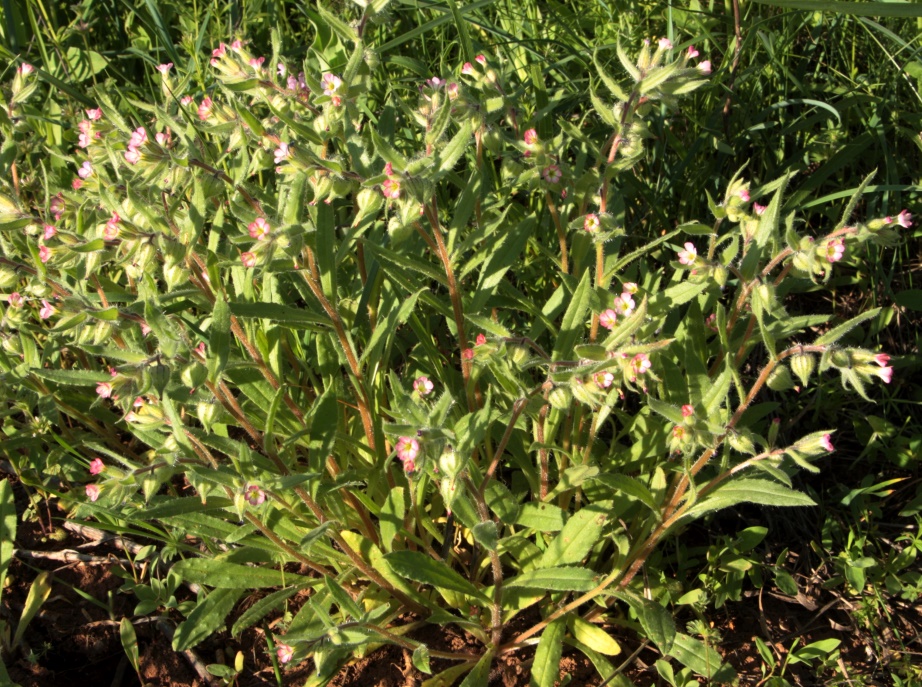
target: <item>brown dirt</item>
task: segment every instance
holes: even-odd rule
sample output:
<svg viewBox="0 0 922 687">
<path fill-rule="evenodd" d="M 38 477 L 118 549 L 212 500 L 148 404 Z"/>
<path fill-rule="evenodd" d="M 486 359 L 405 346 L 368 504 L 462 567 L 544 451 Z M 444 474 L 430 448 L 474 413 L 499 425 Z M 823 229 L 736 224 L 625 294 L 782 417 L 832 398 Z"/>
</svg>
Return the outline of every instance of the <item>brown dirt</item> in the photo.
<svg viewBox="0 0 922 687">
<path fill-rule="evenodd" d="M 4 658 L 12 679 L 23 687 L 60 687 L 138 686 L 206 687 L 185 656 L 173 652 L 169 642 L 154 622 L 136 622 L 142 676 L 140 680 L 128 663 L 120 641 L 117 621 L 132 614 L 137 601 L 133 596 L 118 591 L 123 581 L 114 571 L 125 553 L 102 545 L 80 551 L 111 559 L 103 564 L 67 563 L 44 560 L 12 561 L 0 611 L 7 624 L 15 628 L 33 580 L 40 570 L 54 571 L 52 593 L 26 631 L 22 646 Z M 798 600 L 784 597 L 775 589 L 749 590 L 740 601 L 709 612 L 708 623 L 720 633 L 719 652 L 740 674 L 740 686 L 755 686 L 761 681 L 763 663 L 752 640 L 758 636 L 783 657 L 798 637 L 802 644 L 833 637 L 841 640 L 842 665 L 852 678 L 861 677 L 865 684 L 891 685 L 889 664 L 922 651 L 922 610 L 915 604 L 892 600 L 890 620 L 882 616 L 877 623 L 857 623 L 851 602 L 824 588 L 822 574 L 801 569 L 797 578 L 804 595 Z M 331 680 L 331 687 L 420 687 L 427 677 L 413 667 L 409 651 L 388 645 L 352 660 Z M 194 649 L 203 664 L 231 663 L 237 651 L 243 651 L 246 667 L 236 687 L 260 687 L 276 685 L 262 629 L 253 627 L 234 640 L 227 631 L 217 633 Z M 72 550 L 86 543 L 72 535 L 51 537 L 46 512 L 43 522 L 20 522 L 15 546 L 30 551 Z M 407 635 L 427 642 L 431 649 L 478 654 L 484 649 L 477 640 L 456 628 L 425 625 Z M 527 687 L 533 648 L 494 661 L 488 687 Z M 561 662 L 560 684 L 594 687 L 603 682 L 583 654 L 567 649 Z M 638 687 L 663 684 L 652 666 L 660 656 L 648 646 L 625 668 L 624 675 Z M 824 684 L 808 666 L 790 665 L 784 677 L 798 687 Z M 623 647 L 622 655 L 611 660 L 616 666 L 638 648 L 637 636 L 623 629 L 609 627 Z M 283 685 L 301 685 L 314 669 L 311 660 L 283 671 Z M 535 616 L 523 612 L 508 629 L 509 636 L 534 622 Z M 432 659 L 434 673 L 453 665 L 447 660 Z M 709 534 L 689 531 L 690 543 Z M 101 607 L 76 592 L 75 588 L 103 603 Z M 290 609 L 294 612 L 303 600 L 294 596 Z M 59 520 L 64 514 L 51 510 L 52 517 Z M 417 618 L 405 617 L 400 623 L 414 622 Z M 171 615 L 173 623 L 182 620 L 178 614 Z M 18 497 L 22 496 L 20 485 L 14 485 Z M 255 603 L 256 594 L 242 605 Z"/>
</svg>

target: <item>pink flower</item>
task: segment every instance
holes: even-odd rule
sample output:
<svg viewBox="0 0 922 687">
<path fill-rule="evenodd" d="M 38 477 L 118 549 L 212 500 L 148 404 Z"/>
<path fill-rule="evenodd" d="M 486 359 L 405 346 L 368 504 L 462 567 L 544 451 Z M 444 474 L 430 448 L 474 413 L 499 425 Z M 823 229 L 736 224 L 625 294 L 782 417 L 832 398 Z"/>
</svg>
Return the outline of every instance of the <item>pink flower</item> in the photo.
<svg viewBox="0 0 922 687">
<path fill-rule="evenodd" d="M 138 127 L 132 132 L 129 142 L 129 148 L 137 148 L 147 142 L 148 136 L 145 127 Z"/>
<path fill-rule="evenodd" d="M 459 85 L 455 82 L 450 82 L 447 88 L 447 92 L 451 100 L 455 100 L 459 94 Z"/>
<path fill-rule="evenodd" d="M 435 76 L 426 81 L 426 84 L 431 88 L 436 90 L 440 88 L 444 83 L 439 77 Z"/>
<path fill-rule="evenodd" d="M 167 75 L 173 66 L 173 62 L 169 62 L 171 63 L 159 64 L 156 68 L 163 76 Z"/>
<path fill-rule="evenodd" d="M 600 227 L 600 221 L 598 215 L 593 213 L 589 213 L 591 214 L 587 214 L 584 220 L 584 230 L 588 232 L 593 232 L 597 231 Z"/>
<path fill-rule="evenodd" d="M 599 317 L 599 324 L 603 327 L 610 330 L 615 326 L 617 318 L 617 312 L 612 309 L 607 309 L 601 313 Z"/>
<path fill-rule="evenodd" d="M 673 426 L 672 433 L 674 438 L 681 441 L 686 437 L 687 433 L 686 428 L 680 425 Z"/>
<path fill-rule="evenodd" d="M 28 76 L 30 74 L 34 71 L 34 67 L 30 64 L 24 62 L 19 65 L 16 72 L 24 76 Z"/>
<path fill-rule="evenodd" d="M 636 306 L 633 299 L 629 293 L 623 293 L 621 296 L 614 299 L 614 309 L 619 315 L 624 316 L 630 315 Z"/>
<path fill-rule="evenodd" d="M 697 255 L 697 250 L 693 243 L 687 241 L 684 245 L 684 250 L 678 252 L 678 259 L 681 265 L 692 265 L 696 261 Z"/>
<path fill-rule="evenodd" d="M 54 307 L 46 300 L 42 300 L 43 307 L 40 309 L 39 314 L 41 319 L 47 319 L 54 315 L 56 311 Z"/>
<path fill-rule="evenodd" d="M 194 349 L 197 354 L 205 358 L 207 347 L 205 342 L 200 342 Z"/>
<path fill-rule="evenodd" d="M 274 160 L 276 165 L 280 164 L 289 157 L 290 151 L 289 144 L 284 142 L 280 142 L 278 148 L 274 152 Z"/>
<path fill-rule="evenodd" d="M 22 307 L 24 301 L 22 295 L 18 292 L 14 292 L 9 295 L 8 300 L 8 304 L 13 307 L 19 308 Z"/>
<path fill-rule="evenodd" d="M 94 108 L 92 109 L 86 109 L 85 112 L 88 119 L 94 121 L 99 121 L 102 117 L 102 112 L 101 108 Z"/>
<path fill-rule="evenodd" d="M 249 235 L 253 238 L 259 240 L 263 240 L 267 239 L 270 233 L 270 224 L 263 218 L 259 217 L 249 224 L 248 227 Z"/>
<path fill-rule="evenodd" d="M 212 54 L 211 65 L 216 67 L 219 62 L 219 59 L 225 55 L 226 51 L 226 44 L 220 43 L 218 48 L 213 49 Z"/>
<path fill-rule="evenodd" d="M 709 60 L 704 60 L 706 61 L 701 62 L 697 65 L 697 69 L 704 74 L 710 74 L 712 70 L 711 63 Z"/>
<path fill-rule="evenodd" d="M 415 438 L 409 437 L 400 437 L 397 442 L 396 447 L 396 454 L 399 459 L 404 462 L 415 460 L 419 453 L 419 443 Z"/>
<path fill-rule="evenodd" d="M 659 39 L 658 44 L 660 50 L 668 50 L 673 48 L 672 42 L 668 38 L 662 37 L 664 38 Z"/>
<path fill-rule="evenodd" d="M 96 392 L 99 397 L 106 399 L 112 397 L 113 388 L 111 383 L 107 382 L 102 382 L 97 384 L 96 388 Z"/>
<path fill-rule="evenodd" d="M 487 60 L 483 54 L 482 54 L 475 56 L 475 61 L 479 63 L 480 65 L 484 66 L 487 64 Z"/>
<path fill-rule="evenodd" d="M 699 54 L 698 50 L 693 46 L 689 46 L 687 50 L 686 57 L 689 59 L 693 58 L 698 56 Z"/>
<path fill-rule="evenodd" d="M 912 215 L 905 209 L 901 211 L 896 220 L 899 225 L 904 228 L 910 228 L 912 225 Z"/>
<path fill-rule="evenodd" d="M 631 295 L 635 294 L 640 290 L 637 284 L 633 282 L 625 282 L 622 287 L 624 293 Z"/>
<path fill-rule="evenodd" d="M 242 44 L 241 40 L 237 39 L 232 42 L 231 46 L 230 46 L 232 50 L 237 51 L 238 51 L 242 48 Z"/>
<path fill-rule="evenodd" d="M 845 250 L 844 242 L 840 239 L 833 239 L 826 244 L 825 251 L 825 256 L 830 263 L 835 263 L 843 258 Z"/>
<path fill-rule="evenodd" d="M 282 63 L 280 61 L 277 65 L 277 72 L 278 76 L 283 77 L 285 77 L 287 70 L 286 66 Z"/>
<path fill-rule="evenodd" d="M 389 178 L 382 183 L 382 193 L 385 198 L 394 199 L 398 199 L 400 195 L 400 183 L 398 180 Z"/>
<path fill-rule="evenodd" d="M 124 154 L 124 158 L 129 164 L 134 165 L 138 163 L 141 157 L 141 153 L 135 148 L 129 147 Z"/>
<path fill-rule="evenodd" d="M 716 314 L 712 313 L 706 318 L 705 323 L 708 329 L 713 330 L 711 331 L 717 332 L 716 323 Z"/>
<path fill-rule="evenodd" d="M 194 98 L 190 95 L 187 95 L 182 97 L 180 101 L 181 105 L 186 106 L 190 105 L 194 102 Z"/>
<path fill-rule="evenodd" d="M 101 473 L 105 468 L 103 461 L 97 457 L 92 460 L 89 467 L 89 471 L 91 475 L 97 475 Z"/>
<path fill-rule="evenodd" d="M 50 210 L 55 220 L 60 220 L 61 216 L 62 216 L 66 206 L 62 195 L 60 193 L 50 200 Z"/>
<path fill-rule="evenodd" d="M 98 499 L 101 490 L 99 486 L 95 484 L 88 484 L 85 486 L 85 490 L 86 496 L 91 500 L 89 501 L 94 502 Z"/>
<path fill-rule="evenodd" d="M 259 57 L 257 58 L 251 58 L 248 62 L 250 66 L 257 70 L 261 69 L 262 65 L 265 61 L 265 57 Z"/>
<path fill-rule="evenodd" d="M 474 358 L 474 353 L 473 349 L 469 348 L 468 349 L 464 349 L 462 352 L 462 358 L 466 360 L 470 360 Z"/>
<path fill-rule="evenodd" d="M 524 141 L 527 145 L 531 145 L 535 144 L 538 140 L 538 135 L 535 129 L 533 128 L 525 131 L 524 136 Z"/>
<path fill-rule="evenodd" d="M 171 131 L 168 127 L 164 132 L 159 132 L 155 134 L 155 139 L 158 144 L 163 147 L 168 147 L 171 142 Z"/>
<path fill-rule="evenodd" d="M 43 245 L 39 247 L 39 255 L 41 263 L 47 263 L 51 256 L 53 251 L 48 247 Z"/>
<path fill-rule="evenodd" d="M 210 117 L 213 106 L 213 102 L 210 97 L 206 96 L 201 103 L 198 108 L 197 113 L 200 120 L 203 121 L 207 120 Z"/>
<path fill-rule="evenodd" d="M 117 223 L 113 223 L 109 222 L 104 227 L 103 232 L 103 236 L 104 240 L 109 241 L 113 241 L 118 237 L 119 233 L 119 227 Z"/>
<path fill-rule="evenodd" d="M 630 365 L 635 374 L 643 374 L 650 369 L 652 365 L 647 355 L 641 353 L 634 356 L 634 357 L 631 361 Z"/>
<path fill-rule="evenodd" d="M 324 73 L 321 78 L 321 83 L 324 95 L 331 96 L 339 89 L 342 84 L 342 80 L 337 76 L 331 73 Z"/>
<path fill-rule="evenodd" d="M 886 367 L 890 360 L 890 356 L 883 353 L 879 353 L 874 356 L 874 362 L 875 362 L 882 367 Z"/>
<path fill-rule="evenodd" d="M 605 371 L 594 374 L 593 379 L 597 386 L 603 389 L 609 388 L 612 384 L 614 380 L 614 376 L 611 372 Z"/>
<path fill-rule="evenodd" d="M 681 412 L 683 417 L 689 417 L 693 415 L 695 411 L 693 406 L 689 404 L 682 405 Z"/>
<path fill-rule="evenodd" d="M 259 506 L 266 500 L 266 493 L 257 485 L 251 484 L 245 488 L 244 495 L 245 500 L 252 506 Z"/>
<path fill-rule="evenodd" d="M 750 198 L 750 194 L 748 189 L 744 188 L 738 190 L 736 195 L 744 202 L 749 202 Z"/>
<path fill-rule="evenodd" d="M 279 662 L 283 664 L 288 663 L 292 659 L 294 651 L 292 647 L 286 644 L 279 642 L 276 646 L 276 653 Z"/>
<path fill-rule="evenodd" d="M 393 175 L 393 167 L 391 162 L 387 162 L 384 168 L 384 171 L 385 175 L 389 176 Z"/>
<path fill-rule="evenodd" d="M 241 257 L 241 261 L 244 267 L 251 268 L 256 265 L 256 257 L 254 253 L 250 252 L 243 252 L 240 257 Z"/>
<path fill-rule="evenodd" d="M 883 382 L 888 384 L 892 382 L 893 368 L 888 366 L 884 366 L 879 369 L 875 370 L 876 375 L 881 378 Z"/>
<path fill-rule="evenodd" d="M 88 161 L 84 161 L 77 173 L 81 179 L 86 179 L 90 177 L 93 173 L 92 164 Z"/>
<path fill-rule="evenodd" d="M 55 226 L 51 224 L 45 224 L 43 227 L 43 236 L 45 240 L 50 239 L 56 235 L 57 231 Z"/>
<path fill-rule="evenodd" d="M 140 396 L 135 399 L 133 403 L 133 407 L 138 408 L 142 407 L 145 403 L 144 398 Z"/>
<path fill-rule="evenodd" d="M 462 67 L 461 72 L 464 75 L 471 75 L 474 73 L 474 69 L 473 65 L 469 62 L 465 62 Z"/>
<path fill-rule="evenodd" d="M 425 376 L 419 376 L 413 383 L 414 390 L 421 396 L 427 395 L 433 391 L 435 384 Z"/>
<path fill-rule="evenodd" d="M 142 334 L 142 336 L 147 336 L 152 330 L 150 326 L 146 323 L 142 322 L 140 325 L 140 329 Z"/>
<path fill-rule="evenodd" d="M 83 184 L 84 184 L 83 180 L 82 180 L 78 178 L 74 178 L 71 183 L 72 187 L 72 189 L 76 191 L 82 188 Z"/>
<path fill-rule="evenodd" d="M 542 175 L 547 183 L 556 184 L 562 179 L 562 175 L 561 171 L 557 165 L 550 165 L 542 171 Z"/>
<path fill-rule="evenodd" d="M 478 346 L 482 345 L 486 343 L 486 338 L 484 334 L 483 333 L 479 333 L 476 338 L 475 341 L 475 345 Z"/>
<path fill-rule="evenodd" d="M 753 209 L 756 215 L 760 216 L 764 213 L 767 208 L 767 206 L 760 205 L 759 203 L 753 203 Z"/>
<path fill-rule="evenodd" d="M 820 441 L 821 446 L 826 450 L 830 452 L 834 451 L 834 447 L 831 441 L 831 434 L 825 434 Z"/>
</svg>

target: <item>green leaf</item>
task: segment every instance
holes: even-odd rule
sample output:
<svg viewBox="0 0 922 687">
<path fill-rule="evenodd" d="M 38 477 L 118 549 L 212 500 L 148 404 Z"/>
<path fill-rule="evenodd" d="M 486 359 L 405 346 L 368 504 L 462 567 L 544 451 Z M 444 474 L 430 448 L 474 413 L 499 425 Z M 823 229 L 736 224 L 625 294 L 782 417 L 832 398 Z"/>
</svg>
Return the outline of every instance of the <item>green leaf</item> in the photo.
<svg viewBox="0 0 922 687">
<path fill-rule="evenodd" d="M 547 625 L 542 634 L 536 652 L 529 680 L 529 687 L 554 687 L 557 682 L 560 671 L 560 663 L 566 626 L 566 618 L 559 618 Z"/>
<path fill-rule="evenodd" d="M 387 554 L 383 557 L 395 572 L 405 578 L 441 589 L 454 591 L 471 596 L 489 603 L 489 599 L 469 581 L 443 563 L 435 560 L 419 552 L 404 550 Z"/>
<path fill-rule="evenodd" d="M 230 308 L 222 296 L 218 294 L 212 313 L 212 321 L 209 330 L 208 364 L 209 378 L 212 383 L 216 383 L 227 365 L 229 356 L 231 339 L 230 326 Z"/>
<path fill-rule="evenodd" d="M 816 345 L 827 345 L 835 343 L 850 331 L 860 324 L 877 316 L 882 308 L 874 308 L 865 312 L 836 327 L 814 341 Z"/>
<path fill-rule="evenodd" d="M 30 587 L 24 606 L 11 646 L 13 648 L 17 647 L 31 621 L 37 614 L 43 604 L 50 594 L 52 587 L 53 572 L 43 571 L 38 574 Z"/>
<path fill-rule="evenodd" d="M 364 616 L 364 612 L 357 602 L 352 597 L 336 580 L 329 576 L 325 576 L 324 578 L 327 589 L 335 603 L 344 614 L 348 614 L 354 620 L 359 620 Z"/>
<path fill-rule="evenodd" d="M 177 628 L 173 638 L 172 645 L 174 651 L 184 651 L 197 645 L 217 630 L 223 627 L 227 616 L 232 610 L 238 599 L 245 593 L 245 589 L 215 589 L 199 602 L 186 619 Z"/>
<path fill-rule="evenodd" d="M 515 522 L 521 526 L 535 529 L 542 532 L 552 532 L 561 530 L 564 525 L 564 511 L 555 505 L 547 503 L 524 503 Z"/>
<path fill-rule="evenodd" d="M 136 515 L 146 521 L 164 518 L 189 513 L 230 508 L 234 505 L 231 500 L 223 497 L 210 497 L 204 504 L 199 496 L 168 499 L 149 508 L 137 511 Z"/>
<path fill-rule="evenodd" d="M 533 589 L 545 591 L 576 591 L 583 592 L 588 591 L 596 587 L 598 583 L 594 571 L 583 567 L 558 567 L 534 570 L 521 574 L 507 581 L 505 586 L 509 588 L 516 588 Z"/>
<path fill-rule="evenodd" d="M 140 676 L 139 649 L 136 633 L 131 622 L 127 617 L 123 617 L 120 622 L 119 630 L 121 643 L 132 667 Z"/>
<path fill-rule="evenodd" d="M 474 668 L 465 678 L 459 687 L 482 687 L 488 684 L 489 680 L 490 667 L 492 662 L 493 653 L 492 649 L 486 652 L 477 663 Z"/>
<path fill-rule="evenodd" d="M 479 523 L 472 528 L 472 533 L 476 542 L 489 551 L 495 551 L 497 547 L 498 537 L 498 529 L 495 522 L 491 520 Z"/>
<path fill-rule="evenodd" d="M 414 650 L 412 656 L 412 662 L 414 667 L 421 672 L 428 674 L 432 673 L 430 666 L 430 660 L 428 647 L 424 644 L 419 644 Z"/>
<path fill-rule="evenodd" d="M 216 559 L 198 558 L 190 558 L 178 562 L 170 568 L 184 581 L 221 589 L 251 589 L 281 587 L 295 583 L 307 586 L 317 584 L 320 580 L 268 568 L 254 567 Z"/>
<path fill-rule="evenodd" d="M 657 647 L 663 655 L 668 655 L 672 649 L 676 635 L 675 623 L 671 614 L 657 602 L 643 597 L 630 591 L 625 590 L 615 593 L 618 598 L 628 603 L 637 615 L 645 636 L 655 643 Z"/>
<path fill-rule="evenodd" d="M 568 624 L 575 639 L 595 651 L 607 656 L 614 656 L 621 653 L 621 648 L 617 641 L 602 628 L 585 620 L 579 616 L 574 615 L 569 617 Z"/>
<path fill-rule="evenodd" d="M 596 69 L 596 73 L 615 98 L 619 101 L 624 102 L 628 101 L 628 95 L 621 86 L 603 67 L 599 59 L 597 51 L 593 53 L 593 63 Z M 611 113 L 611 108 L 608 108 L 609 113 Z"/>
<path fill-rule="evenodd" d="M 5 588 L 5 580 L 14 552 L 14 545 L 17 528 L 17 515 L 13 491 L 8 479 L 3 479 L 0 483 L 0 599 Z"/>
<path fill-rule="evenodd" d="M 472 135 L 472 129 L 470 121 L 465 121 L 461 128 L 449 142 L 438 153 L 439 173 L 445 173 L 452 170 L 464 154 Z"/>
<path fill-rule="evenodd" d="M 758 478 L 744 478 L 723 483 L 706 496 L 703 501 L 692 506 L 682 517 L 698 518 L 705 513 L 730 507 L 739 503 L 748 502 L 771 506 L 816 506 L 815 502 L 805 494 L 788 488 L 774 481 Z"/>
<path fill-rule="evenodd" d="M 662 401 L 652 396 L 648 396 L 646 400 L 651 409 L 668 420 L 677 425 L 682 425 L 684 421 L 681 409 L 675 406 Z"/>
<path fill-rule="evenodd" d="M 640 501 L 658 515 L 658 504 L 653 494 L 646 485 L 643 484 L 638 480 L 627 475 L 606 473 L 596 478 L 596 481 L 616 489 L 617 491 Z"/>
<path fill-rule="evenodd" d="M 105 382 L 111 379 L 111 375 L 106 372 L 101 372 L 85 370 L 55 370 L 51 369 L 35 368 L 30 371 L 40 378 L 60 384 L 76 386 L 95 386 L 101 382 Z"/>
<path fill-rule="evenodd" d="M 248 608 L 235 622 L 231 631 L 233 637 L 237 637 L 241 632 L 258 622 L 268 614 L 278 608 L 289 598 L 302 589 L 300 586 L 293 586 L 276 591 L 261 599 Z"/>
<path fill-rule="evenodd" d="M 238 317 L 264 319 L 298 328 L 317 330 L 332 324 L 327 318 L 304 309 L 299 309 L 275 303 L 259 302 L 255 303 L 231 302 L 228 305 L 230 313 Z"/>
<path fill-rule="evenodd" d="M 549 544 L 538 566 L 540 568 L 549 568 L 561 565 L 575 564 L 581 562 L 600 538 L 607 520 L 607 513 L 611 506 L 610 502 L 589 505 L 576 512 L 569 520 L 557 536 Z"/>
<path fill-rule="evenodd" d="M 586 270 L 572 297 L 570 304 L 565 312 L 559 333 L 555 342 L 552 359 L 556 361 L 571 358 L 574 345 L 581 336 L 585 334 L 586 316 L 588 312 L 590 301 L 590 296 L 592 292 L 590 271 Z"/>
<path fill-rule="evenodd" d="M 700 675 L 719 683 L 733 683 L 737 674 L 731 665 L 722 663 L 720 654 L 714 649 L 702 642 L 681 633 L 677 633 L 670 655 L 675 658 L 681 663 Z"/>
<path fill-rule="evenodd" d="M 394 538 L 403 526 L 403 522 L 406 510 L 404 492 L 404 487 L 397 487 L 390 490 L 379 515 L 381 545 L 386 552 L 391 552 Z"/>
<path fill-rule="evenodd" d="M 895 1 L 881 2 L 854 2 L 835 0 L 754 0 L 758 4 L 763 4 L 789 10 L 829 12 L 839 14 L 862 16 L 906 18 L 922 17 L 922 5 L 910 2 Z"/>
<path fill-rule="evenodd" d="M 767 245 L 773 238 L 778 236 L 778 229 L 780 224 L 781 208 L 783 201 L 783 194 L 789 182 L 791 175 L 789 171 L 782 179 L 780 184 L 767 207 L 760 217 L 754 238 L 758 246 L 763 247 Z"/>
</svg>

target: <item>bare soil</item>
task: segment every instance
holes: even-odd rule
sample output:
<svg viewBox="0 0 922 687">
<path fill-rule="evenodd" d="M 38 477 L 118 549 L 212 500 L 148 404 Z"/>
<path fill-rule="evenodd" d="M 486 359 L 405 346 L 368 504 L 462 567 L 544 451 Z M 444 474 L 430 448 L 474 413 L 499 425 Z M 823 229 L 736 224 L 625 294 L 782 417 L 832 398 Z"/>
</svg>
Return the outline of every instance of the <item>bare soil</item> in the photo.
<svg viewBox="0 0 922 687">
<path fill-rule="evenodd" d="M 15 629 L 32 583 L 39 571 L 53 571 L 52 593 L 29 625 L 19 648 L 3 658 L 13 681 L 24 687 L 132 687 L 139 686 L 205 687 L 208 683 L 195 672 L 190 656 L 175 653 L 156 618 L 133 618 L 136 598 L 119 590 L 124 580 L 112 570 L 125 567 L 125 553 L 107 544 L 93 545 L 57 527 L 52 533 L 53 523 L 64 515 L 52 509 L 43 522 L 20 521 L 15 548 L 39 553 L 75 549 L 103 560 L 71 563 L 37 558 L 16 558 L 11 565 L 0 611 L 7 624 Z M 802 570 L 798 576 L 802 594 L 794 599 L 771 587 L 746 590 L 742 600 L 710 612 L 707 621 L 720 635 L 718 651 L 740 674 L 740 685 L 760 685 L 763 665 L 752 638 L 760 637 L 782 661 L 796 638 L 803 644 L 829 638 L 841 639 L 839 670 L 866 685 L 889 685 L 892 662 L 922 656 L 922 615 L 919 604 L 891 599 L 890 618 L 881 617 L 878 624 L 858 623 L 853 602 L 824 587 L 823 571 Z M 420 687 L 428 677 L 413 667 L 410 653 L 390 644 L 353 659 L 329 683 L 334 687 Z M 199 664 L 232 663 L 238 650 L 244 653 L 245 670 L 236 683 L 238 687 L 275 686 L 276 682 L 262 628 L 251 628 L 235 639 L 226 631 L 217 633 L 193 650 Z M 437 650 L 478 653 L 484 649 L 477 640 L 454 627 L 426 626 L 409 634 Z M 527 687 L 533 648 L 494 661 L 488 687 Z M 560 685 L 599 686 L 603 681 L 583 654 L 567 649 L 560 664 Z M 644 647 L 623 667 L 623 673 L 634 686 L 663 685 L 652 665 L 661 656 L 651 647 Z M 131 668 L 120 640 L 118 622 L 123 616 L 133 619 L 139 643 L 140 676 Z M 796 686 L 828 684 L 807 665 L 790 665 L 784 676 Z M 639 648 L 637 635 L 614 626 L 608 628 L 622 645 L 622 655 L 611 659 L 616 666 Z M 283 670 L 283 685 L 302 685 L 313 671 L 311 660 Z M 448 661 L 432 659 L 434 673 L 451 666 Z M 535 620 L 526 615 L 516 620 L 524 626 Z M 178 613 L 168 617 L 174 624 L 182 620 Z M 689 533 L 707 540 L 708 532 Z"/>
</svg>

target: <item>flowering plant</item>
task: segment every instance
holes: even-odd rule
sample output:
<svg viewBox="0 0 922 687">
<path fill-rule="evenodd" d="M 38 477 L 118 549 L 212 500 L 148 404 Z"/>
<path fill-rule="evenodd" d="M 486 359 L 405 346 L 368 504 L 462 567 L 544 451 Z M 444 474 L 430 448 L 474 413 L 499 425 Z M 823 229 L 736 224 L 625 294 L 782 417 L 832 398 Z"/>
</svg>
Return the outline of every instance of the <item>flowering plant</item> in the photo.
<svg viewBox="0 0 922 687">
<path fill-rule="evenodd" d="M 176 650 L 192 647 L 217 628 L 249 589 L 279 587 L 236 619 L 232 632 L 241 633 L 306 588 L 310 598 L 278 634 L 275 653 L 286 666 L 312 656 L 318 681 L 329 679 L 352 653 L 389 641 L 410 650 L 417 668 L 431 673 L 430 658 L 453 661 L 441 674 L 482 685 L 495 658 L 537 644 L 533 683 L 553 686 L 564 641 L 582 651 L 604 672 L 621 646 L 603 627 L 618 604 L 665 656 L 709 655 L 707 647 L 675 628 L 665 588 L 645 594 L 636 577 L 661 542 L 696 519 L 742 502 L 779 506 L 809 506 L 813 500 L 792 488 L 791 471 L 834 449 L 831 429 L 783 440 L 765 389 L 782 393 L 832 373 L 864 397 L 869 382 L 893 378 L 888 355 L 844 344 L 849 331 L 877 314 L 873 309 L 801 342 L 808 329 L 829 324 L 827 315 L 789 316 L 783 298 L 807 285 L 820 289 L 840 261 L 867 242 L 892 246 L 912 216 L 854 219 L 867 179 L 835 225 L 814 238 L 797 232 L 796 208 L 784 204 L 789 177 L 757 186 L 739 173 L 726 183 L 712 223 L 684 222 L 644 245 L 631 245 L 615 181 L 642 160 L 649 116 L 706 84 L 712 65 L 693 46 L 647 41 L 633 58 L 616 49 L 627 88 L 595 53 L 591 109 L 608 128 L 607 139 L 593 140 L 567 121 L 551 122 L 500 59 L 470 52 L 451 74 L 421 81 L 413 96 L 376 89 L 382 67 L 361 29 L 382 10 L 370 2 L 354 25 L 318 9 L 329 43 L 312 47 L 302 67 L 285 59 L 277 41 L 268 60 L 241 39 L 212 49 L 212 79 L 201 92 L 171 63 L 157 67 L 163 96 L 128 115 L 103 89 L 72 123 L 73 154 L 49 188 L 33 159 L 22 157 L 0 201 L 0 285 L 6 294 L 1 361 L 4 385 L 28 390 L 18 402 L 22 415 L 68 426 L 92 478 L 66 470 L 74 515 L 149 525 L 174 576 L 203 590 L 174 636 Z M 407 610 L 437 625 L 456 624 L 484 645 L 477 654 L 438 651 L 400 631 Z M 23 64 L 3 108 L 14 113 L 40 86 Z M 12 117 L 2 122 L 5 139 L 23 135 L 29 120 Z M 725 679 L 730 668 L 708 660 L 706 677 Z M 510 621 L 530 609 L 529 621 L 510 636 Z"/>
</svg>

